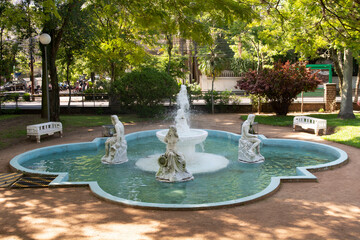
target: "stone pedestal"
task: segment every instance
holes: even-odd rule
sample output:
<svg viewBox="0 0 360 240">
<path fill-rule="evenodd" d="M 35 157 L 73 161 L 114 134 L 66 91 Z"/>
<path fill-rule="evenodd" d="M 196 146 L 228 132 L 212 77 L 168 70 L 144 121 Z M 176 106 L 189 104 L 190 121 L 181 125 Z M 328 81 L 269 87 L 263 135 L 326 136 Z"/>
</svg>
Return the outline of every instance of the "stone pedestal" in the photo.
<svg viewBox="0 0 360 240">
<path fill-rule="evenodd" d="M 331 111 L 335 110 L 334 107 L 335 103 L 336 105 L 336 83 L 327 83 L 325 84 L 324 85 L 324 95 L 325 107 L 325 111 Z"/>
</svg>

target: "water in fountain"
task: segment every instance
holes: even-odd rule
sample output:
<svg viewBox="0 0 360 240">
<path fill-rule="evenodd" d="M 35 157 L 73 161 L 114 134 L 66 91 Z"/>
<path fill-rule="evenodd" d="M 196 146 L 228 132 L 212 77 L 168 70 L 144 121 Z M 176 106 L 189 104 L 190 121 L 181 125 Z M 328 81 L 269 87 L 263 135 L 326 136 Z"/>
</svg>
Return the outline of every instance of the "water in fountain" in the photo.
<svg viewBox="0 0 360 240">
<path fill-rule="evenodd" d="M 178 95 L 177 96 L 177 103 L 178 109 L 177 114 L 175 118 L 177 132 L 183 134 L 181 135 L 187 134 L 190 132 L 190 128 L 188 124 L 189 120 L 189 108 L 190 106 L 187 93 L 186 87 L 185 85 L 181 85 L 181 89 Z"/>
<path fill-rule="evenodd" d="M 184 155 L 187 168 L 191 173 L 200 173 L 217 171 L 226 167 L 229 162 L 225 157 L 213 154 L 196 152 L 195 150 L 195 146 L 204 142 L 208 135 L 207 131 L 199 129 L 191 129 L 188 124 L 189 120 L 189 103 L 187 91 L 185 85 L 182 85 L 179 93 L 177 96 L 177 104 L 178 108 L 176 117 L 175 118 L 175 123 L 179 137 L 179 141 L 177 144 L 177 150 Z M 141 170 L 148 171 L 157 172 L 159 168 L 157 160 L 160 155 L 152 155 L 146 158 L 139 159 L 136 164 Z M 164 139 L 168 132 L 168 129 L 157 131 L 156 135 L 159 140 L 164 143 Z"/>
</svg>

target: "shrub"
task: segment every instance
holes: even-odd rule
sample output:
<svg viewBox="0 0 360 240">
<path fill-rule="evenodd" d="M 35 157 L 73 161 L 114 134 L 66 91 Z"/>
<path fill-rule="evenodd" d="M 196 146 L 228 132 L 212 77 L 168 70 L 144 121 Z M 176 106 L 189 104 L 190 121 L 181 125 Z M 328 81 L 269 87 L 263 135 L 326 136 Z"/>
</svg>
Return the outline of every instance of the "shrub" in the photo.
<svg viewBox="0 0 360 240">
<path fill-rule="evenodd" d="M 200 85 L 195 82 L 195 83 L 188 84 L 190 83 L 187 80 L 185 84 L 186 85 L 189 98 L 189 101 L 192 106 L 194 100 L 198 100 L 202 98 L 202 91 Z M 179 83 L 179 90 L 181 86 L 181 83 Z"/>
<path fill-rule="evenodd" d="M 179 89 L 176 81 L 168 74 L 153 68 L 145 68 L 141 70 L 136 70 L 126 74 L 119 79 L 115 80 L 111 88 L 111 95 L 125 108 L 136 111 L 139 115 L 149 114 L 147 117 L 153 116 L 157 114 L 161 107 L 158 107 L 163 99 L 170 98 L 176 94 Z M 147 111 L 148 107 L 153 109 L 151 111 Z"/>
<path fill-rule="evenodd" d="M 30 101 L 30 94 L 28 93 L 24 93 L 22 97 L 24 101 L 30 102 L 28 101 Z"/>
<path fill-rule="evenodd" d="M 265 69 L 258 71 L 260 72 L 252 71 L 246 72 L 238 82 L 236 87 L 244 90 L 248 93 L 258 95 L 267 98 L 277 115 L 286 115 L 291 102 L 295 99 L 297 95 L 303 91 L 314 91 L 321 81 L 317 79 L 316 74 L 311 73 L 311 71 L 306 68 L 306 62 L 299 62 L 292 64 L 287 62 L 283 65 L 280 63 L 276 63 L 273 69 Z"/>
<path fill-rule="evenodd" d="M 211 92 L 210 90 L 204 94 L 203 98 L 205 101 L 206 107 L 210 110 L 212 105 L 211 98 Z M 213 91 L 214 106 L 216 104 L 219 98 L 219 93 L 217 91 Z"/>
<path fill-rule="evenodd" d="M 230 102 L 232 94 L 233 95 L 231 90 L 224 90 L 226 91 L 222 91 L 219 96 L 218 103 L 220 105 L 228 105 Z"/>
</svg>

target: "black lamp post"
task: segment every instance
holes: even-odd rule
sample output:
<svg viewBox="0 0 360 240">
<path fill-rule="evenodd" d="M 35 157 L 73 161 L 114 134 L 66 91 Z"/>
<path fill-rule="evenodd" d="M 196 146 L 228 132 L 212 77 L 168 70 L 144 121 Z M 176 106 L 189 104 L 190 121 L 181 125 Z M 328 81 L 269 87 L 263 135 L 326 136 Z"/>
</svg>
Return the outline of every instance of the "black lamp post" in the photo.
<svg viewBox="0 0 360 240">
<path fill-rule="evenodd" d="M 45 71 L 46 85 L 47 103 L 47 111 L 48 121 L 50 121 L 50 111 L 49 94 L 49 84 L 48 79 L 47 62 L 47 45 L 51 42 L 51 38 L 49 34 L 44 33 L 40 35 L 40 43 L 44 45 L 45 55 Z"/>
</svg>

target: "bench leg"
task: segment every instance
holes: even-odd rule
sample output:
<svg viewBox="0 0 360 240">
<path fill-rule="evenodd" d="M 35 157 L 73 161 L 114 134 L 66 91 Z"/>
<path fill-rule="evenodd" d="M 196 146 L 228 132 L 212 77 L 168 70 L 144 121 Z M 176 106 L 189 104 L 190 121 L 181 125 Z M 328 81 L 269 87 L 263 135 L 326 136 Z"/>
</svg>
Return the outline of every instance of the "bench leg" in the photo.
<svg viewBox="0 0 360 240">
<path fill-rule="evenodd" d="M 315 135 L 318 136 L 319 134 L 319 129 L 315 129 Z"/>
<path fill-rule="evenodd" d="M 37 142 L 38 143 L 40 143 L 40 135 L 38 135 L 36 136 Z"/>
<path fill-rule="evenodd" d="M 59 134 L 62 139 L 63 136 L 63 132 L 61 131 L 60 130 Z"/>
</svg>

